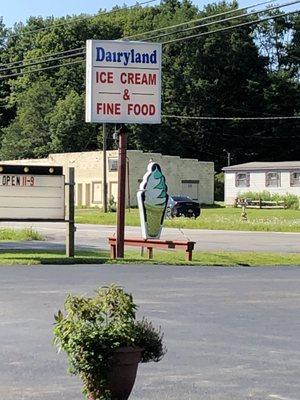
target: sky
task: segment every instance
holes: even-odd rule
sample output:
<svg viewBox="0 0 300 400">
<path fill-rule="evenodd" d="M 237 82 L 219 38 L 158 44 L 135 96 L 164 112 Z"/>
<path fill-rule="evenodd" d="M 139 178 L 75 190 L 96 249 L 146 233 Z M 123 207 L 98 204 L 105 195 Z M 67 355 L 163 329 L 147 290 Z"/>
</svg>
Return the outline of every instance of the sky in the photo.
<svg viewBox="0 0 300 400">
<path fill-rule="evenodd" d="M 117 5 L 122 7 L 125 2 L 128 6 L 136 4 L 136 0 L 108 0 L 104 1 L 98 0 L 0 0 L 0 16 L 3 16 L 3 20 L 6 26 L 9 27 L 13 26 L 15 22 L 25 22 L 29 16 L 53 16 L 58 17 L 83 13 L 90 14 L 96 14 L 100 8 L 108 10 Z M 206 4 L 210 2 L 218 2 L 215 0 L 192 0 L 194 4 L 198 5 L 200 9 Z M 240 0 L 239 2 L 240 6 L 247 6 L 260 1 L 256 0 Z M 158 4 L 159 0 L 155 3 L 149 3 L 152 4 Z M 145 0 L 140 0 L 138 1 L 142 2 Z"/>
</svg>

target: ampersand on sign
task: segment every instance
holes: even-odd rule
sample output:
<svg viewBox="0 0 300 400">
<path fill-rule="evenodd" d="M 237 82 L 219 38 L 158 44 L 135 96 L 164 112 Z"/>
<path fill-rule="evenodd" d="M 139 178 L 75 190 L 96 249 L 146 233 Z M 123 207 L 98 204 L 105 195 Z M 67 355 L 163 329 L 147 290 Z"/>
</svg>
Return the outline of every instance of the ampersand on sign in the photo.
<svg viewBox="0 0 300 400">
<path fill-rule="evenodd" d="M 123 99 L 126 100 L 130 100 L 129 90 L 127 89 L 124 90 Z"/>
</svg>

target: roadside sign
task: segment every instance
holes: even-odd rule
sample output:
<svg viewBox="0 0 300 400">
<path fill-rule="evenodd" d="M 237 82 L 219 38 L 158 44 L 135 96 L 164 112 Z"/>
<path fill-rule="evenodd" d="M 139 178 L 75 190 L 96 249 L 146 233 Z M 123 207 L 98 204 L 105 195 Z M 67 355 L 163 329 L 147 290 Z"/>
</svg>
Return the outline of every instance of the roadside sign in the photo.
<svg viewBox="0 0 300 400">
<path fill-rule="evenodd" d="M 40 166 L 14 165 L 0 165 L 0 220 L 65 220 L 65 178 L 62 172 L 62 167 Z"/>
<path fill-rule="evenodd" d="M 107 123 L 123 123 L 156 124 L 161 123 L 161 43 L 151 43 L 124 41 L 87 40 L 86 63 L 86 122 Z"/>
</svg>

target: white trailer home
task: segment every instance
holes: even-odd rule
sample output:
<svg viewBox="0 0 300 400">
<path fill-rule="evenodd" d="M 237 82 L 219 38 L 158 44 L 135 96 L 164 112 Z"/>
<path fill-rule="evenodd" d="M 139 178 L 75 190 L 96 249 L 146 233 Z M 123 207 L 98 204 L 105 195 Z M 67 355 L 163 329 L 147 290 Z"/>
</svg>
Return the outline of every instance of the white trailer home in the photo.
<svg viewBox="0 0 300 400">
<path fill-rule="evenodd" d="M 300 161 L 289 161 L 285 162 L 253 162 L 230 166 L 223 168 L 224 173 L 225 205 L 233 205 L 237 197 L 241 194 L 250 191 L 257 192 L 268 191 L 272 194 L 274 193 L 283 195 L 288 193 L 300 196 Z"/>
</svg>

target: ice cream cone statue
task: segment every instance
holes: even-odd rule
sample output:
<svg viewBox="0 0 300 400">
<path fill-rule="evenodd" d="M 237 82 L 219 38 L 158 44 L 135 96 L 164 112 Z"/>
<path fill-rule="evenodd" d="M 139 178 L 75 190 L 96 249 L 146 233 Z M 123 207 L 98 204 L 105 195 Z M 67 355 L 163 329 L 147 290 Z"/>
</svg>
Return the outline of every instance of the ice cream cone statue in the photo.
<svg viewBox="0 0 300 400">
<path fill-rule="evenodd" d="M 158 163 L 150 162 L 146 173 L 144 176 L 139 188 L 137 195 L 142 231 L 142 236 L 144 239 L 155 238 L 159 238 L 160 236 L 164 218 L 168 201 L 167 187 L 164 176 Z"/>
</svg>

